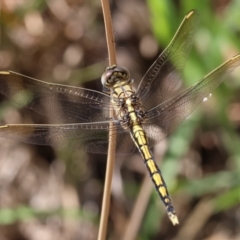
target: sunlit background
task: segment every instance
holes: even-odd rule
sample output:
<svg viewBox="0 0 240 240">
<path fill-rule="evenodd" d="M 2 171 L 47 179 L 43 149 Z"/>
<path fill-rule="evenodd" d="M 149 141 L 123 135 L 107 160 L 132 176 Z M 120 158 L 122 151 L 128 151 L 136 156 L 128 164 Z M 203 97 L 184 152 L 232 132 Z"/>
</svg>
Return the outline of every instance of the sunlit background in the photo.
<svg viewBox="0 0 240 240">
<path fill-rule="evenodd" d="M 173 227 L 166 215 L 164 207 L 150 184 L 143 184 L 146 174 L 145 167 L 139 154 L 117 157 L 116 161 L 109 220 L 108 239 L 118 239 L 131 240 L 136 226 L 136 240 L 175 239 L 233 240 L 240 239 L 240 149 L 240 69 L 238 69 L 214 92 L 212 97 L 201 105 L 169 138 L 165 139 L 153 150 L 168 185 L 180 222 L 179 226 Z M 75 150 L 30 145 L 0 138 L 0 239 L 7 240 L 19 239 L 26 240 L 93 240 L 97 238 L 107 156 L 88 154 Z M 45 81 L 85 87 L 102 91 L 100 78 L 108 62 L 105 34 L 100 0 L 0 0 L 0 70 L 12 70 Z M 228 59 L 240 52 L 240 0 L 193 1 L 187 0 L 122 0 L 111 2 L 111 6 L 116 43 L 118 64 L 123 65 L 129 69 L 134 80 L 137 84 L 150 65 L 168 44 L 185 15 L 192 9 L 197 9 L 201 19 L 195 38 L 194 46 L 183 76 L 182 86 L 191 86 L 212 70 Z M 0 116 L 1 124 L 12 123 L 49 123 L 52 119 L 47 119 L 27 109 L 20 109 L 1 95 Z M 143 205 L 137 212 L 143 211 L 144 215 L 130 218 L 137 200 Z"/>
</svg>

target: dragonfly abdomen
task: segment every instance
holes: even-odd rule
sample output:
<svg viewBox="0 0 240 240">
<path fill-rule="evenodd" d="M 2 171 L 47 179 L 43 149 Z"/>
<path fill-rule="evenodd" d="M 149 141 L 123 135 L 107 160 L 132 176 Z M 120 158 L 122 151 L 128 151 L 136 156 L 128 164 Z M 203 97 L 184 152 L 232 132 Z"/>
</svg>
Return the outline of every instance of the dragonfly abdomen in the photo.
<svg viewBox="0 0 240 240">
<path fill-rule="evenodd" d="M 166 208 L 169 217 L 173 224 L 178 224 L 178 219 L 176 215 L 175 211 L 172 205 L 170 197 L 168 192 L 167 187 L 163 178 L 160 170 L 155 161 L 153 157 L 153 155 L 149 148 L 148 143 L 148 141 L 145 133 L 141 125 L 136 125 L 132 127 L 131 131 L 131 135 L 140 153 L 141 154 L 150 176 L 155 187 L 160 197 Z"/>
</svg>

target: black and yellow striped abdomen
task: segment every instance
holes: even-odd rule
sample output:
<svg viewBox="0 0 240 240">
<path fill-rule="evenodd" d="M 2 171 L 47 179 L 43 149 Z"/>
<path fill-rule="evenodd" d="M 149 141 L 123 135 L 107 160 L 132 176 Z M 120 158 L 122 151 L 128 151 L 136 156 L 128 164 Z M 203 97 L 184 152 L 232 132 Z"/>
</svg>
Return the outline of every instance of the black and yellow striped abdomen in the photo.
<svg viewBox="0 0 240 240">
<path fill-rule="evenodd" d="M 164 180 L 162 176 L 161 172 L 154 159 L 153 160 L 153 155 L 149 148 L 147 138 L 145 133 L 141 125 L 134 125 L 131 130 L 131 135 L 134 142 L 142 156 L 143 159 L 153 183 L 158 193 L 166 208 L 169 217 L 173 223 L 174 225 L 178 223 L 178 219 L 176 215 L 175 211 L 172 205 L 168 191 Z"/>
</svg>

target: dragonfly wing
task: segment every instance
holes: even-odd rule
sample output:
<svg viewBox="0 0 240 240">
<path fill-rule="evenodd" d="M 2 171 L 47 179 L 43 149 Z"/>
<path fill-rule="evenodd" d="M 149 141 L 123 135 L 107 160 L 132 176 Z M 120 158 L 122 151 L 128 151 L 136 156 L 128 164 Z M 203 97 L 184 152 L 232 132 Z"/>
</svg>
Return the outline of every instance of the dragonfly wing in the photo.
<svg viewBox="0 0 240 240">
<path fill-rule="evenodd" d="M 203 80 L 189 88 L 184 91 L 177 96 L 173 98 L 168 100 L 154 108 L 150 110 L 146 113 L 146 121 L 143 126 L 146 131 L 149 138 L 150 144 L 152 146 L 158 143 L 166 136 L 174 130 L 201 102 L 206 101 L 209 96 L 211 96 L 212 91 L 223 81 L 228 77 L 229 73 L 233 71 L 235 68 L 240 66 L 240 55 L 237 55 L 220 66 L 206 76 L 205 76 Z"/>
<path fill-rule="evenodd" d="M 41 114 L 49 117 L 51 122 L 58 123 L 78 123 L 92 121 L 105 121 L 109 119 L 109 111 L 111 108 L 110 101 L 110 97 L 100 92 L 78 87 L 49 83 L 38 80 L 13 72 L 0 72 L 0 93 L 11 99 L 20 106 L 29 108 Z"/>
<path fill-rule="evenodd" d="M 137 95 L 142 101 L 146 110 L 150 109 L 164 101 L 174 89 L 178 83 L 180 79 L 181 73 L 184 68 L 193 43 L 193 38 L 199 22 L 199 16 L 196 11 L 191 11 L 186 15 L 174 36 L 170 43 L 148 70 L 142 79 L 140 83 L 137 91 Z"/>
<path fill-rule="evenodd" d="M 110 127 L 108 121 L 106 122 L 87 123 L 71 124 L 46 124 L 42 125 L 34 124 L 12 124 L 0 126 L 0 137 L 11 139 L 22 142 L 41 145 L 50 145 L 55 146 L 58 148 L 69 148 L 82 149 L 87 152 L 94 153 L 107 153 L 108 147 L 108 139 Z M 119 154 L 130 154 L 135 148 L 128 131 L 124 129 L 116 122 L 112 128 L 114 130 L 114 134 L 116 134 L 116 141 L 117 145 L 116 152 Z"/>
</svg>

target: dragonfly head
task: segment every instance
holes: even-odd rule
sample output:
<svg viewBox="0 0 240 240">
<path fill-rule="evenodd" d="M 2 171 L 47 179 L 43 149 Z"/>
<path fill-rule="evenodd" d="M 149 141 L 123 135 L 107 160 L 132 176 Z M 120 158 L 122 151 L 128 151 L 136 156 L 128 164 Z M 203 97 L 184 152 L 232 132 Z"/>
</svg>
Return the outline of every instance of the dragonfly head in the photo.
<svg viewBox="0 0 240 240">
<path fill-rule="evenodd" d="M 131 82 L 130 75 L 129 71 L 125 68 L 120 66 L 113 65 L 113 66 L 108 67 L 101 77 L 101 81 L 103 86 L 103 91 L 108 92 L 110 91 L 110 89 L 115 87 L 123 85 L 128 84 Z"/>
</svg>

